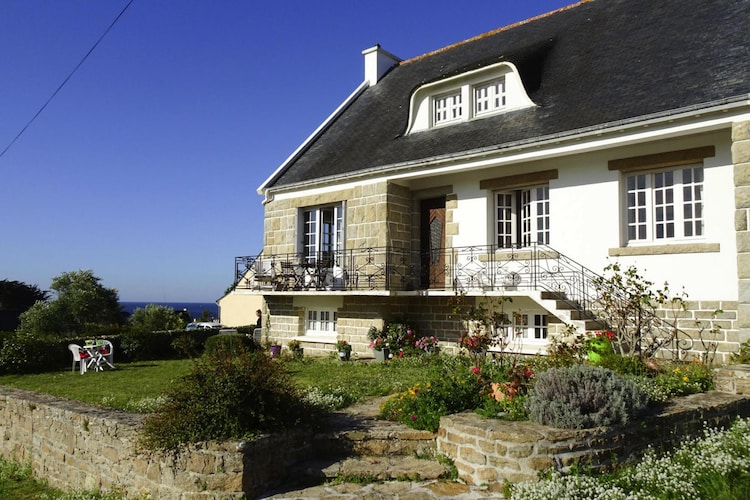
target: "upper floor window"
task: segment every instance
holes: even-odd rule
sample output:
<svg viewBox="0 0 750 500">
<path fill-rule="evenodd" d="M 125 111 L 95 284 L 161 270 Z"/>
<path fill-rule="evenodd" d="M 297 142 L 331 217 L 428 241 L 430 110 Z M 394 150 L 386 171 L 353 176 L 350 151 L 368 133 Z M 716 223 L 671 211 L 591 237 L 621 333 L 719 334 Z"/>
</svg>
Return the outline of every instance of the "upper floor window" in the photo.
<svg viewBox="0 0 750 500">
<path fill-rule="evenodd" d="M 462 97 L 460 92 L 451 93 L 433 98 L 433 122 L 435 125 L 460 119 L 462 116 L 463 111 L 462 106 Z"/>
<path fill-rule="evenodd" d="M 534 243 L 549 244 L 550 222 L 549 187 L 545 185 L 514 190 L 501 191 L 495 192 L 496 226 L 496 243 L 499 248 L 524 247 Z"/>
<path fill-rule="evenodd" d="M 335 204 L 337 205 L 309 208 L 302 211 L 302 231 L 303 235 L 302 246 L 302 252 L 305 259 L 309 261 L 314 261 L 324 257 L 331 258 L 339 251 L 343 249 L 343 204 Z"/>
<path fill-rule="evenodd" d="M 410 115 L 406 133 L 419 131 L 446 124 L 486 117 L 511 110 L 534 106 L 527 94 L 517 70 L 512 63 L 502 62 L 426 84 L 418 88 L 412 95 L 410 105 Z"/>
<path fill-rule="evenodd" d="M 627 242 L 656 242 L 677 239 L 703 237 L 704 227 L 702 195 L 703 189 L 703 166 L 690 166 L 676 169 L 658 171 L 647 173 L 635 173 L 626 176 L 627 230 Z"/>
<path fill-rule="evenodd" d="M 484 82 L 473 87 L 474 109 L 475 116 L 496 111 L 505 107 L 506 103 L 505 86 L 505 77 L 488 82 Z"/>
</svg>

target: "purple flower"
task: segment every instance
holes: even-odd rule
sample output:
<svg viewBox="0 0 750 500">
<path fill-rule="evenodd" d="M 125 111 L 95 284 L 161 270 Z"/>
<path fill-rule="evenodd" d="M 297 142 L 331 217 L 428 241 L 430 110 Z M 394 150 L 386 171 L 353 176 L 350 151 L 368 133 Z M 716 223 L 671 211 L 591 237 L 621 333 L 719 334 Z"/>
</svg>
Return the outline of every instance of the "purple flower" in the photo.
<svg viewBox="0 0 750 500">
<path fill-rule="evenodd" d="M 411 417 L 412 421 L 416 421 L 418 417 L 417 415 L 412 415 Z"/>
</svg>

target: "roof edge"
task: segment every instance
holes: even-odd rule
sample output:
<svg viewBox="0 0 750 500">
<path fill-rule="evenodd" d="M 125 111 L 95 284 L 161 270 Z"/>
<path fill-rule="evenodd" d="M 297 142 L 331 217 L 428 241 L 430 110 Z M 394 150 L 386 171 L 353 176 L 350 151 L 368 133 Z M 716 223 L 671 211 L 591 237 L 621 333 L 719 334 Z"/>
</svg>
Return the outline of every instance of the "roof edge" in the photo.
<svg viewBox="0 0 750 500">
<path fill-rule="evenodd" d="M 365 90 L 369 87 L 369 82 L 365 80 L 316 128 L 298 148 L 291 153 L 291 154 L 256 190 L 259 195 L 263 195 L 268 186 L 274 181 L 289 167 L 291 163 L 303 153 L 311 143 L 319 137 L 342 112 Z"/>
</svg>

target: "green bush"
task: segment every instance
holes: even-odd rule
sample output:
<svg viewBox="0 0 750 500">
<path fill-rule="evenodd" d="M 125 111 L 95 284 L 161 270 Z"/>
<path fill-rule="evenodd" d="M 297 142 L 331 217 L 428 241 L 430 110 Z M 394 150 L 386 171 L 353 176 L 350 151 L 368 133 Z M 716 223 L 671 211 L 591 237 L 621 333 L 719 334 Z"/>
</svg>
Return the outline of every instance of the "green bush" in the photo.
<svg viewBox="0 0 750 500">
<path fill-rule="evenodd" d="M 242 334 L 232 334 L 222 334 L 214 335 L 208 338 L 205 343 L 205 353 L 211 355 L 221 351 L 225 351 L 232 355 L 237 355 L 239 352 L 255 350 L 255 344 L 252 339 Z"/>
<path fill-rule="evenodd" d="M 534 388 L 527 404 L 530 419 L 538 423 L 559 428 L 577 429 L 624 424 L 642 412 L 646 408 L 648 401 L 647 395 L 633 383 L 605 368 L 583 365 L 576 365 L 569 367 L 551 369 L 538 375 Z"/>
<path fill-rule="evenodd" d="M 666 366 L 662 370 L 655 378 L 656 384 L 666 393 L 671 397 L 704 392 L 713 389 L 713 374 L 711 369 L 706 364 L 694 362 L 696 363 L 674 363 Z"/>
<path fill-rule="evenodd" d="M 433 432 L 437 432 L 440 417 L 446 415 L 478 407 L 481 403 L 483 383 L 468 358 L 460 357 L 436 356 L 427 366 L 425 381 L 416 384 L 407 390 L 389 399 L 381 408 L 381 416 L 389 420 L 399 421 L 412 428 L 429 430 Z"/>
<path fill-rule="evenodd" d="M 166 394 L 166 401 L 157 412 L 146 418 L 141 435 L 141 444 L 149 449 L 175 449 L 182 444 L 208 440 L 221 440 L 246 438 L 264 432 L 280 432 L 303 424 L 314 425 L 320 412 L 305 402 L 299 390 L 295 388 L 286 372 L 283 364 L 270 359 L 264 352 L 238 352 L 234 356 L 221 349 L 212 354 L 207 354 L 197 360 L 190 374 L 178 380 Z"/>
</svg>

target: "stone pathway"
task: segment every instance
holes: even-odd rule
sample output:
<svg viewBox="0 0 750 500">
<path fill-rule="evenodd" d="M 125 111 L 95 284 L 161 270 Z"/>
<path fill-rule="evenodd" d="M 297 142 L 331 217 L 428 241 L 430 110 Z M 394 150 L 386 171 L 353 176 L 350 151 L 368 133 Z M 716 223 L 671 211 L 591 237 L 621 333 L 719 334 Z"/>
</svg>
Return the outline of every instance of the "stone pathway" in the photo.
<svg viewBox="0 0 750 500">
<path fill-rule="evenodd" d="M 290 491 L 279 490 L 260 497 L 264 499 L 284 500 L 301 499 L 386 499 L 409 500 L 451 499 L 457 500 L 492 499 L 505 499 L 500 489 L 501 485 L 470 486 L 457 481 L 439 480 L 428 480 L 426 481 L 388 481 L 365 484 L 351 483 L 326 484 Z M 386 422 L 377 419 L 380 405 L 386 398 L 378 398 L 346 409 L 339 416 L 341 422 L 351 419 L 357 422 L 358 426 L 377 428 L 383 426 L 402 425 L 391 422 Z M 343 467 L 368 467 L 367 458 L 359 459 L 353 457 L 339 465 Z M 389 458 L 385 458 L 369 464 L 368 475 L 377 476 L 378 467 L 387 467 Z M 345 473 L 354 476 L 358 475 L 356 470 L 350 470 Z M 438 464 L 422 461 L 421 467 Z M 345 422 L 339 425 L 346 426 Z"/>
</svg>

